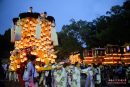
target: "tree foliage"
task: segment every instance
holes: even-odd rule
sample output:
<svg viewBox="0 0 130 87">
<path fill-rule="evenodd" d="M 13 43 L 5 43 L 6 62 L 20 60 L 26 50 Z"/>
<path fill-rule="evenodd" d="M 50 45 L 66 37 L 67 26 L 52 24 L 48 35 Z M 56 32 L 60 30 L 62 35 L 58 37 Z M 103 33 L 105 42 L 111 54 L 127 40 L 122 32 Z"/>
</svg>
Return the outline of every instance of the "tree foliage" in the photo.
<svg viewBox="0 0 130 87">
<path fill-rule="evenodd" d="M 78 51 L 83 48 L 85 47 L 89 49 L 90 48 L 99 47 L 103 47 L 107 45 L 107 44 L 111 44 L 122 45 L 126 43 L 130 43 L 130 37 L 129 39 L 130 31 L 130 1 L 128 0 L 125 2 L 124 2 L 123 6 L 119 6 L 119 5 L 114 6 L 110 9 L 111 10 L 106 12 L 106 15 L 101 16 L 98 18 L 97 18 L 91 22 L 81 20 L 77 21 L 76 21 L 73 19 L 72 19 L 70 24 L 68 25 L 64 25 L 61 32 L 58 33 L 58 37 L 60 37 L 61 44 L 59 48 L 60 48 L 60 52 L 61 54 L 64 53 L 68 53 L 68 54 L 73 52 Z M 65 55 L 67 54 L 63 54 Z"/>
</svg>

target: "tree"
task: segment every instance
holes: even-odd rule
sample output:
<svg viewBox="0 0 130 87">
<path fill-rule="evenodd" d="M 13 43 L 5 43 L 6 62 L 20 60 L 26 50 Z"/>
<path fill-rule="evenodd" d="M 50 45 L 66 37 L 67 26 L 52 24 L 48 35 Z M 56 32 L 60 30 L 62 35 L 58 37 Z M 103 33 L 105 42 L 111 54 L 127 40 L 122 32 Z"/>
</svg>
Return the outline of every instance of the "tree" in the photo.
<svg viewBox="0 0 130 87">
<path fill-rule="evenodd" d="M 11 37 L 10 33 L 10 29 L 6 30 L 8 31 L 5 31 L 4 35 L 0 35 L 0 58 L 9 58 L 10 56 L 10 51 L 14 49 L 14 44 L 10 42 L 10 35 Z"/>
<path fill-rule="evenodd" d="M 60 42 L 58 49 L 57 47 L 58 51 L 58 54 L 56 55 L 58 55 L 60 59 L 65 59 L 69 57 L 69 55 L 75 52 L 81 51 L 79 50 L 82 49 L 81 43 L 77 40 L 79 39 L 76 39 L 74 33 L 70 32 L 69 27 L 70 26 L 65 25 L 67 26 L 63 26 L 63 30 L 62 31 L 58 33 L 59 40 L 59 44 Z"/>
</svg>

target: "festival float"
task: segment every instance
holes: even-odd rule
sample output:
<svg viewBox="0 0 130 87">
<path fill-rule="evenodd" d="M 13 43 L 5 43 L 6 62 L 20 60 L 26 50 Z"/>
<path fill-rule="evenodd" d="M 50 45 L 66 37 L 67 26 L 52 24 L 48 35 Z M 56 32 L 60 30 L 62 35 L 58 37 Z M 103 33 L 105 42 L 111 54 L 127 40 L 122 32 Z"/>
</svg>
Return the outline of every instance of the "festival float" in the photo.
<svg viewBox="0 0 130 87">
<path fill-rule="evenodd" d="M 45 63 L 47 66 L 49 63 L 53 63 L 57 57 L 55 53 L 54 46 L 57 46 L 58 44 L 57 36 L 55 28 L 55 21 L 54 17 L 50 16 L 49 16 L 46 18 L 42 17 L 39 13 L 25 12 L 27 13 L 20 13 L 18 18 L 14 18 L 13 21 L 13 25 L 11 29 L 11 42 L 14 42 L 15 46 L 13 51 L 9 52 L 11 53 L 10 60 L 11 61 L 10 64 L 9 68 L 11 71 L 15 71 L 19 69 L 24 65 L 26 65 L 28 59 L 27 59 L 26 55 L 31 54 L 36 55 L 37 57 L 36 61 L 35 66 L 37 70 L 41 70 L 41 69 Z"/>
<path fill-rule="evenodd" d="M 123 46 L 108 44 L 107 44 L 105 48 L 94 48 L 91 50 L 85 50 L 84 53 L 84 60 L 82 60 L 88 64 L 92 64 L 93 63 L 98 64 L 98 63 L 106 65 L 109 64 L 109 65 L 122 64 L 122 63 L 126 64 L 130 64 L 130 45 L 129 43 L 125 43 Z"/>
<path fill-rule="evenodd" d="M 82 60 L 88 64 L 96 63 L 94 64 L 102 63 L 104 59 L 105 55 L 105 48 L 94 48 L 91 50 L 84 50 L 83 54 L 84 56 L 84 60 Z"/>
<path fill-rule="evenodd" d="M 71 64 L 75 64 L 77 62 L 81 63 L 81 61 L 80 54 L 78 53 L 74 54 L 72 54 L 69 56 L 69 60 Z"/>
</svg>

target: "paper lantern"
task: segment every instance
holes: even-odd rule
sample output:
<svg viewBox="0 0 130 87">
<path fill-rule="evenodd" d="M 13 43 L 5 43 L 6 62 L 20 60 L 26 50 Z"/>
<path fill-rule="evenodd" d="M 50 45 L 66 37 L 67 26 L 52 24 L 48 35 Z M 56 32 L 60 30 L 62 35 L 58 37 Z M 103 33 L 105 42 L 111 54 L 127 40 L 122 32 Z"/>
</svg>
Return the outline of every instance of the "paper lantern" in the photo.
<svg viewBox="0 0 130 87">
<path fill-rule="evenodd" d="M 28 58 L 24 57 L 23 61 L 27 61 L 27 59 Z"/>
<path fill-rule="evenodd" d="M 44 62 L 44 59 L 41 59 L 41 62 Z"/>
<path fill-rule="evenodd" d="M 53 55 L 53 58 L 57 58 L 57 56 L 55 55 Z"/>
<path fill-rule="evenodd" d="M 37 57 L 36 61 L 40 61 L 42 59 L 38 58 Z"/>
<path fill-rule="evenodd" d="M 10 67 L 10 68 L 13 72 L 15 70 L 14 67 Z"/>
<path fill-rule="evenodd" d="M 53 59 L 51 59 L 51 63 L 54 63 L 56 61 Z"/>
<path fill-rule="evenodd" d="M 26 56 L 26 53 L 22 53 L 23 56 Z"/>
<path fill-rule="evenodd" d="M 46 59 L 47 55 L 47 54 L 45 54 L 44 56 Z"/>
<path fill-rule="evenodd" d="M 24 61 L 22 58 L 21 60 L 22 64 Z"/>
<path fill-rule="evenodd" d="M 41 67 L 37 65 L 36 64 L 35 68 L 38 69 Z"/>
<path fill-rule="evenodd" d="M 11 58 L 10 56 L 10 60 L 13 60 L 12 56 Z"/>
<path fill-rule="evenodd" d="M 20 65 L 17 65 L 17 68 L 20 68 Z"/>
<path fill-rule="evenodd" d="M 16 60 L 13 62 L 18 63 L 18 61 Z"/>
<path fill-rule="evenodd" d="M 32 25 L 33 23 L 33 21 L 28 22 Z"/>
</svg>

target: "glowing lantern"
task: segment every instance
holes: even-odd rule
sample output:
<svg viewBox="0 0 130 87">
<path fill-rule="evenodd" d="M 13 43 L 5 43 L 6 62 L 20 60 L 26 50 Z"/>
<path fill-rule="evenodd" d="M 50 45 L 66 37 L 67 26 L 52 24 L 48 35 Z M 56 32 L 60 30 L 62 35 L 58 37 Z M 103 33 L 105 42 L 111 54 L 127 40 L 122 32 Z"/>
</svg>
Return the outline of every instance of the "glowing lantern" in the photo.
<svg viewBox="0 0 130 87">
<path fill-rule="evenodd" d="M 44 62 L 44 59 L 41 59 L 41 62 Z"/>
<path fill-rule="evenodd" d="M 35 68 L 38 69 L 41 67 L 37 65 L 36 64 Z"/>
<path fill-rule="evenodd" d="M 17 68 L 20 68 L 20 65 L 17 65 Z"/>
<path fill-rule="evenodd" d="M 37 57 L 36 61 L 40 61 L 42 59 L 38 58 Z"/>
<path fill-rule="evenodd" d="M 24 61 L 22 58 L 21 60 L 22 64 Z"/>
<path fill-rule="evenodd" d="M 23 61 L 27 61 L 27 59 L 28 58 L 24 57 Z"/>
</svg>

